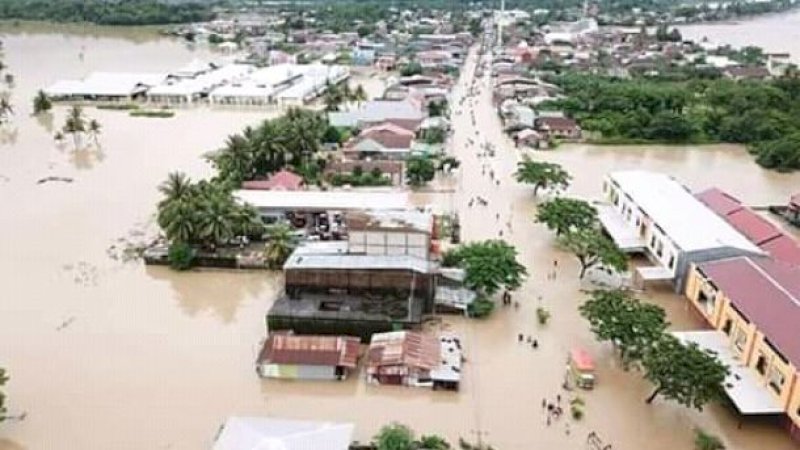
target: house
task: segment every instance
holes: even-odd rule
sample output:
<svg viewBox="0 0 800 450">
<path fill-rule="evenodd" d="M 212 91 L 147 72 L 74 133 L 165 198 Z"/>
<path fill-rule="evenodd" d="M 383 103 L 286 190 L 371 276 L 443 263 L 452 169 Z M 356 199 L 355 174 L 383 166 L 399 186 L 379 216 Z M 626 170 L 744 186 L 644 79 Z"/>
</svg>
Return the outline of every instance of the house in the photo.
<svg viewBox="0 0 800 450">
<path fill-rule="evenodd" d="M 391 123 L 384 123 L 364 129 L 354 140 L 346 145 L 344 151 L 345 155 L 350 159 L 363 159 L 367 157 L 373 157 L 379 159 L 387 159 L 391 160 L 404 159 L 408 156 L 415 134 L 410 131 Z"/>
<path fill-rule="evenodd" d="M 516 146 L 521 146 L 519 145 L 527 146 L 535 148 L 539 147 L 541 139 L 541 135 L 535 131 L 529 128 L 527 128 L 518 132 L 514 137 L 514 141 Z"/>
<path fill-rule="evenodd" d="M 339 423 L 291 420 L 262 417 L 238 417 L 234 416 L 227 419 L 215 439 L 212 450 L 268 450 L 272 449 L 289 450 L 348 450 L 352 441 L 354 426 L 348 423 Z"/>
<path fill-rule="evenodd" d="M 334 174 L 349 175 L 353 174 L 357 169 L 364 173 L 368 173 L 378 171 L 384 176 L 388 177 L 394 186 L 398 186 L 403 184 L 403 163 L 400 161 L 386 160 L 336 160 L 327 163 L 323 172 L 326 179 L 330 179 Z"/>
<path fill-rule="evenodd" d="M 452 56 L 449 52 L 438 50 L 430 50 L 417 53 L 416 57 L 422 67 L 432 69 L 441 68 L 452 63 Z"/>
<path fill-rule="evenodd" d="M 737 81 L 742 80 L 762 80 L 767 79 L 771 76 L 770 72 L 766 67 L 758 66 L 735 66 L 733 67 L 729 67 L 723 70 L 723 75 L 726 77 Z"/>
<path fill-rule="evenodd" d="M 305 185 L 304 180 L 301 176 L 287 169 L 283 169 L 278 172 L 273 174 L 266 180 L 253 180 L 242 182 L 242 189 L 249 190 L 266 190 L 289 191 L 294 191 L 301 190 Z"/>
<path fill-rule="evenodd" d="M 738 256 L 762 256 L 767 254 L 694 196 L 687 188 L 668 175 L 646 171 L 630 170 L 609 173 L 603 184 L 603 192 L 607 203 L 598 207 L 599 218 L 603 227 L 621 250 L 645 255 L 654 265 L 635 267 L 634 280 L 641 285 L 648 281 L 668 281 L 673 283 L 677 292 L 684 292 L 686 279 L 691 264 Z"/>
<path fill-rule="evenodd" d="M 536 129 L 544 136 L 565 139 L 581 139 L 581 129 L 575 120 L 565 117 L 540 117 L 536 119 Z"/>
<path fill-rule="evenodd" d="M 272 332 L 265 342 L 257 360 L 257 370 L 260 376 L 266 378 L 275 378 L 317 380 L 341 380 L 347 377 L 348 373 L 357 367 L 360 345 L 360 341 L 358 337 L 340 336 L 296 335 L 289 333 L 280 333 Z"/>
<path fill-rule="evenodd" d="M 800 243 L 764 217 L 744 205 L 736 198 L 716 188 L 712 188 L 695 194 L 698 199 L 724 219 L 732 226 L 774 259 L 791 265 L 800 266 Z"/>
<path fill-rule="evenodd" d="M 374 100 L 363 103 L 360 108 L 354 110 L 341 112 L 332 112 L 328 114 L 330 125 L 337 127 L 349 127 L 354 128 L 379 124 L 388 120 L 422 120 L 424 116 L 421 104 L 411 99 L 403 100 Z"/>
<path fill-rule="evenodd" d="M 417 386 L 457 390 L 460 380 L 462 355 L 460 340 L 452 335 L 437 337 L 422 332 L 412 331 L 393 331 L 384 333 L 377 333 L 372 335 L 367 356 L 367 382 L 376 384 Z"/>
<path fill-rule="evenodd" d="M 773 415 L 786 414 L 788 427 L 793 435 L 800 436 L 800 390 L 798 369 L 800 365 L 800 309 L 800 267 L 787 265 L 767 258 L 736 257 L 727 259 L 692 264 L 685 293 L 696 310 L 714 331 L 701 332 L 722 342 L 717 351 L 720 356 L 729 360 L 736 380 L 726 384 L 726 391 L 742 415 Z"/>
</svg>

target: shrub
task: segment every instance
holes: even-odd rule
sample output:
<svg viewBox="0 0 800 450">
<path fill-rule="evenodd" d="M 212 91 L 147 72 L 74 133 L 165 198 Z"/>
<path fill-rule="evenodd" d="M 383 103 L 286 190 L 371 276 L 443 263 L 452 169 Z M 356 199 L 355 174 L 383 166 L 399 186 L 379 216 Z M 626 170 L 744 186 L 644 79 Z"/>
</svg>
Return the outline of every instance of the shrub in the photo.
<svg viewBox="0 0 800 450">
<path fill-rule="evenodd" d="M 574 420 L 580 420 L 583 418 L 584 414 L 582 407 L 576 404 L 572 404 L 570 410 L 571 408 L 571 414 Z"/>
<path fill-rule="evenodd" d="M 695 434 L 694 445 L 696 450 L 724 450 L 725 446 L 722 442 L 718 437 L 708 433 L 699 427 L 694 429 Z"/>
<path fill-rule="evenodd" d="M 169 247 L 168 254 L 168 258 L 171 268 L 181 271 L 188 270 L 193 266 L 194 258 L 194 251 L 191 246 L 185 243 L 174 243 Z"/>
<path fill-rule="evenodd" d="M 538 307 L 536 310 L 537 319 L 539 324 L 542 325 L 546 325 L 549 320 L 551 316 L 550 312 L 546 309 L 543 307 Z"/>
<path fill-rule="evenodd" d="M 489 316 L 492 312 L 495 306 L 492 301 L 482 296 L 478 296 L 468 307 L 468 313 L 470 317 L 477 318 L 484 318 Z"/>
</svg>

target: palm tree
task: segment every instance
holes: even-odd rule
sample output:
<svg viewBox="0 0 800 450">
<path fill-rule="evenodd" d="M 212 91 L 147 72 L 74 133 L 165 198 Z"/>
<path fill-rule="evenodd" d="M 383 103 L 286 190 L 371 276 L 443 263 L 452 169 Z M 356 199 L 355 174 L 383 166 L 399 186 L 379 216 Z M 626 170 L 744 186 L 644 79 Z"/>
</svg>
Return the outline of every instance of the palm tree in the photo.
<svg viewBox="0 0 800 450">
<path fill-rule="evenodd" d="M 353 94 L 354 99 L 359 105 L 360 107 L 361 102 L 363 102 L 367 100 L 367 95 L 363 85 L 359 84 L 356 88 Z"/>
<path fill-rule="evenodd" d="M 201 211 L 199 215 L 199 233 L 198 237 L 211 247 L 228 242 L 234 235 L 234 224 L 235 220 L 234 205 L 231 198 L 218 192 L 219 193 L 211 193 L 203 199 L 203 203 Z"/>
<path fill-rule="evenodd" d="M 77 149 L 80 145 L 80 134 L 86 131 L 86 122 L 81 107 L 76 105 L 69 110 L 63 129 L 64 133 L 73 135 L 74 143 Z"/>
<path fill-rule="evenodd" d="M 222 179 L 238 182 L 245 180 L 251 179 L 253 174 L 253 161 L 254 157 L 251 145 L 251 141 L 244 136 L 239 134 L 228 136 L 224 147 L 209 158 L 217 169 Z"/>
<path fill-rule="evenodd" d="M 52 109 L 52 103 L 48 96 L 41 90 L 39 90 L 33 101 L 33 114 L 37 115 L 41 113 L 46 112 Z"/>
<path fill-rule="evenodd" d="M 196 205 L 192 202 L 179 202 L 171 202 L 164 207 L 159 209 L 157 220 L 167 239 L 171 242 L 191 243 L 196 240 L 196 236 L 198 225 L 198 214 Z"/>
<path fill-rule="evenodd" d="M 276 269 L 281 268 L 292 252 L 296 244 L 296 240 L 292 233 L 290 226 L 284 223 L 280 223 L 270 227 L 268 231 L 269 241 L 265 247 L 264 256 L 269 268 Z"/>
<path fill-rule="evenodd" d="M 342 95 L 344 102 L 348 102 L 353 100 L 354 94 L 352 89 L 347 81 L 346 81 L 342 84 L 341 89 L 341 97 Z"/>
<path fill-rule="evenodd" d="M 10 102 L 9 98 L 7 94 L 0 96 L 0 124 L 9 121 L 9 116 L 14 114 L 13 107 Z"/>
<path fill-rule="evenodd" d="M 191 179 L 181 172 L 173 172 L 168 175 L 167 180 L 162 183 L 158 188 L 159 192 L 165 197 L 159 203 L 160 206 L 175 202 L 182 202 L 187 203 L 194 196 L 195 192 Z"/>
<path fill-rule="evenodd" d="M 341 104 L 343 100 L 343 96 L 341 91 L 338 86 L 329 82 L 326 82 L 326 88 L 325 88 L 323 100 L 325 104 L 325 111 L 338 111 Z"/>
<path fill-rule="evenodd" d="M 260 215 L 257 210 L 249 206 L 237 206 L 234 211 L 234 230 L 236 236 L 247 236 L 260 238 L 265 231 L 265 227 Z"/>
<path fill-rule="evenodd" d="M 98 138 L 101 131 L 101 124 L 95 119 L 91 119 L 88 125 L 88 129 L 94 141 L 95 145 L 99 145 Z"/>
</svg>

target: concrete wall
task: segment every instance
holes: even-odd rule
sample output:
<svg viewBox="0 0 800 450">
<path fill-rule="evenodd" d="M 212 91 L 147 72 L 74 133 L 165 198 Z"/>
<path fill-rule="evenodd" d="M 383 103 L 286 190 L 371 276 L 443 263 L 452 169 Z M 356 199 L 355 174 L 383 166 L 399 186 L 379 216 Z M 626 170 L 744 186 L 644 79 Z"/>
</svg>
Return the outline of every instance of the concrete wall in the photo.
<svg viewBox="0 0 800 450">
<path fill-rule="evenodd" d="M 765 336 L 758 330 L 755 334 L 752 354 L 748 365 L 757 375 L 767 388 L 767 390 L 777 398 L 782 407 L 786 408 L 792 395 L 791 391 L 797 376 L 797 371 L 795 367 L 776 352 L 767 342 Z M 760 358 L 763 358 L 763 375 L 757 368 Z M 774 378 L 776 386 L 770 385 Z M 783 380 L 782 383 L 778 382 L 779 378 Z M 800 389 L 795 387 L 796 391 Z"/>
<path fill-rule="evenodd" d="M 685 294 L 695 308 L 699 313 L 708 323 L 712 328 L 721 328 L 720 322 L 723 308 L 727 299 L 724 293 L 719 291 L 711 282 L 707 280 L 700 269 L 693 263 L 687 277 Z M 709 303 L 703 304 L 700 301 L 700 297 L 701 292 L 705 293 Z M 713 307 L 709 306 L 713 303 Z"/>
</svg>

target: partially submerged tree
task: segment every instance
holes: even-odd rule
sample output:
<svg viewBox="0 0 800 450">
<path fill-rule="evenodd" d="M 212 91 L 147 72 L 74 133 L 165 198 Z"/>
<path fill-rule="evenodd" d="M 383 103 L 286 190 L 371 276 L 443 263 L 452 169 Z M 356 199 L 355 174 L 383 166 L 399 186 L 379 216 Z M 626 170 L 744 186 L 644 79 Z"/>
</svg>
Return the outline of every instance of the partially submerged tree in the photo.
<svg viewBox="0 0 800 450">
<path fill-rule="evenodd" d="M 579 308 L 581 315 L 589 321 L 591 330 L 599 341 L 607 341 L 612 343 L 620 352 L 621 357 L 625 366 L 638 363 L 644 355 L 661 337 L 668 326 L 665 311 L 657 305 L 643 303 L 626 292 L 621 290 L 596 290 L 591 293 L 591 298 L 584 302 Z"/>
<path fill-rule="evenodd" d="M 695 436 L 694 441 L 694 446 L 695 450 L 725 450 L 725 446 L 721 440 L 717 436 L 713 435 L 698 427 L 694 429 Z"/>
<path fill-rule="evenodd" d="M 0 97 L 0 124 L 8 122 L 10 120 L 10 116 L 14 114 L 13 106 L 10 102 L 9 96 L 7 93 L 3 93 Z"/>
<path fill-rule="evenodd" d="M 517 261 L 517 251 L 514 247 L 502 240 L 488 240 L 468 243 L 448 253 L 448 261 L 465 270 L 465 276 L 464 283 L 471 288 L 488 295 L 492 295 L 501 289 L 515 290 L 520 287 L 527 274 L 526 268 Z"/>
<path fill-rule="evenodd" d="M 518 182 L 530 184 L 534 187 L 534 195 L 535 197 L 540 189 L 566 189 L 569 185 L 571 177 L 567 171 L 563 169 L 560 165 L 555 163 L 534 161 L 529 158 L 526 158 L 518 164 L 518 168 L 514 176 Z"/>
<path fill-rule="evenodd" d="M 404 425 L 398 423 L 394 423 L 383 427 L 375 437 L 374 440 L 378 450 L 415 450 L 414 433 L 410 428 Z"/>
<path fill-rule="evenodd" d="M 6 414 L 7 410 L 5 404 L 6 397 L 3 391 L 0 389 L 0 422 L 3 422 L 6 418 Z M 0 368 L 0 388 L 1 388 L 6 384 L 9 379 L 6 373 L 6 369 Z"/>
<path fill-rule="evenodd" d="M 570 231 L 560 237 L 560 241 L 564 248 L 575 255 L 581 265 L 580 278 L 582 279 L 585 275 L 587 270 L 594 267 L 603 267 L 616 272 L 622 272 L 626 270 L 627 266 L 627 256 L 618 248 L 614 242 L 595 228 L 587 228 Z"/>
<path fill-rule="evenodd" d="M 597 223 L 597 212 L 596 208 L 587 202 L 579 199 L 558 197 L 547 201 L 538 206 L 535 220 L 546 225 L 550 230 L 554 230 L 558 236 L 570 231 L 591 228 Z"/>
<path fill-rule="evenodd" d="M 408 184 L 415 187 L 423 186 L 433 179 L 435 175 L 436 168 L 432 159 L 422 156 L 415 156 L 409 158 L 406 163 L 406 176 Z"/>
<path fill-rule="evenodd" d="M 296 240 L 289 225 L 281 223 L 272 226 L 267 229 L 268 239 L 268 243 L 266 244 L 264 254 L 268 267 L 272 269 L 280 269 L 291 254 L 296 245 Z"/>
<path fill-rule="evenodd" d="M 71 134 L 73 137 L 75 148 L 80 148 L 80 138 L 86 130 L 87 123 L 80 106 L 75 105 L 69 109 L 63 128 L 63 132 L 66 134 Z"/>
<path fill-rule="evenodd" d="M 52 110 L 52 103 L 48 96 L 41 90 L 39 90 L 33 100 L 33 114 L 36 115 Z"/>
<path fill-rule="evenodd" d="M 94 141 L 95 145 L 99 145 L 99 134 L 100 136 L 102 125 L 95 119 L 91 119 L 88 124 L 88 131 Z"/>
<path fill-rule="evenodd" d="M 704 405 L 712 401 L 722 399 L 724 395 L 724 382 L 729 373 L 729 368 L 725 365 L 712 353 L 700 348 L 694 343 L 682 343 L 675 337 L 665 333 L 644 356 L 642 363 L 645 373 L 645 378 L 655 384 L 656 388 L 646 400 L 649 405 L 659 395 L 667 399 L 673 400 L 685 406 L 702 410 Z"/>
</svg>

